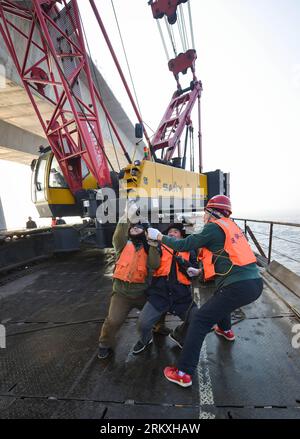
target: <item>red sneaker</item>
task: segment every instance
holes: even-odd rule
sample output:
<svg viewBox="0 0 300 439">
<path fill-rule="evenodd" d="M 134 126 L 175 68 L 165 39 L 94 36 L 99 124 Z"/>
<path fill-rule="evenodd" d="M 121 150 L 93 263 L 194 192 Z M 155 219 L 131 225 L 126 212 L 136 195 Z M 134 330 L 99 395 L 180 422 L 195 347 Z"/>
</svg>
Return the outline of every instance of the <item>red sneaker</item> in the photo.
<svg viewBox="0 0 300 439">
<path fill-rule="evenodd" d="M 192 385 L 192 380 L 190 375 L 186 374 L 182 375 L 184 376 L 179 376 L 177 367 L 166 367 L 164 370 L 164 375 L 166 379 L 183 387 L 188 387 Z"/>
<path fill-rule="evenodd" d="M 221 336 L 225 338 L 225 339 L 229 341 L 233 341 L 235 340 L 235 336 L 232 330 L 224 331 L 220 328 L 217 325 L 214 329 L 216 334 Z"/>
</svg>

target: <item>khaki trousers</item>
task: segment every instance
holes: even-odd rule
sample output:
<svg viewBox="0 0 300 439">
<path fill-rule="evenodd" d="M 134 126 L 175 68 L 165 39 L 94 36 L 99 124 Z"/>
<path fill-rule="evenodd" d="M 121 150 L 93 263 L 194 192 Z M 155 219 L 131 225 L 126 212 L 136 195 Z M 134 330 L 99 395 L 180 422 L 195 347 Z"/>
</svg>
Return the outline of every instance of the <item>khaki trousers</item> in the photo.
<svg viewBox="0 0 300 439">
<path fill-rule="evenodd" d="M 141 310 L 146 302 L 146 295 L 141 295 L 133 298 L 117 293 L 113 293 L 111 299 L 108 314 L 102 326 L 100 335 L 99 339 L 99 343 L 101 347 L 109 348 L 113 346 L 115 342 L 115 338 L 118 331 L 125 321 L 130 311 L 135 308 Z"/>
</svg>

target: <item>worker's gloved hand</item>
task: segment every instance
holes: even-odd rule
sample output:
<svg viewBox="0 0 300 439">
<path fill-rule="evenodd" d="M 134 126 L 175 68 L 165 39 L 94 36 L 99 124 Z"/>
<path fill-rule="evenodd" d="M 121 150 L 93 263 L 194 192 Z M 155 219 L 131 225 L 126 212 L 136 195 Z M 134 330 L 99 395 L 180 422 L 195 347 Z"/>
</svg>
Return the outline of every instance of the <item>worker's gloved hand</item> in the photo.
<svg viewBox="0 0 300 439">
<path fill-rule="evenodd" d="M 199 275 L 201 271 L 202 270 L 193 267 L 189 267 L 187 270 L 187 273 L 189 277 L 194 277 Z"/>
<path fill-rule="evenodd" d="M 154 241 L 158 240 L 158 238 L 161 234 L 161 232 L 157 229 L 152 228 L 148 228 L 147 231 L 147 238 L 150 240 L 154 240 Z"/>
<path fill-rule="evenodd" d="M 157 240 L 153 240 L 147 239 L 147 242 L 149 246 L 158 248 L 160 244 L 159 243 Z"/>
<path fill-rule="evenodd" d="M 139 216 L 139 206 L 133 201 L 128 201 L 125 210 L 126 216 L 127 216 L 129 221 L 134 224 L 138 223 L 140 219 Z"/>
</svg>

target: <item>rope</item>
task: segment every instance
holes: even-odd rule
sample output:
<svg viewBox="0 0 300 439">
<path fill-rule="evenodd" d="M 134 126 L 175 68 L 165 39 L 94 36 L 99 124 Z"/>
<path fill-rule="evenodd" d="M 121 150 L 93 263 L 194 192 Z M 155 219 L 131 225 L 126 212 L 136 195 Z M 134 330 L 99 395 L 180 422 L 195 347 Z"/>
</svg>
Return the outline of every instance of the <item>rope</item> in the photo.
<svg viewBox="0 0 300 439">
<path fill-rule="evenodd" d="M 216 252 L 212 252 L 213 256 L 216 256 L 216 258 L 213 263 L 214 267 L 216 263 L 219 258 L 221 258 L 226 259 L 230 261 L 230 257 L 222 255 L 219 253 L 217 252 L 222 252 L 226 250 L 222 249 L 221 249 Z M 232 262 L 231 263 L 231 265 L 227 272 L 223 273 L 219 273 L 215 272 L 215 274 L 221 276 L 225 276 L 230 273 L 234 265 Z"/>
</svg>

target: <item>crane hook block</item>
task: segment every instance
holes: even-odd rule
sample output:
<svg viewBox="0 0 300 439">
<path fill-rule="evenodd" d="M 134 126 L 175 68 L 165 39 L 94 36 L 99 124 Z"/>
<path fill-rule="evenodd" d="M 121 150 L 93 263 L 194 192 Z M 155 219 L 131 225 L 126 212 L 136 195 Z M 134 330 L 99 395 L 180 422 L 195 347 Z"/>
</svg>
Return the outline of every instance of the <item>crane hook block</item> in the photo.
<svg viewBox="0 0 300 439">
<path fill-rule="evenodd" d="M 173 73 L 175 77 L 178 77 L 179 73 L 187 74 L 186 73 L 188 68 L 192 68 L 191 69 L 194 74 L 195 68 L 195 62 L 197 58 L 197 55 L 195 49 L 191 49 L 184 53 L 180 53 L 176 58 L 170 60 L 168 64 L 169 70 Z"/>
<path fill-rule="evenodd" d="M 180 4 L 185 3 L 189 0 L 152 0 L 148 2 L 151 6 L 154 19 L 160 19 L 164 17 L 164 15 L 166 15 L 169 23 L 170 24 L 172 25 L 176 23 L 177 19 L 177 8 Z"/>
</svg>

